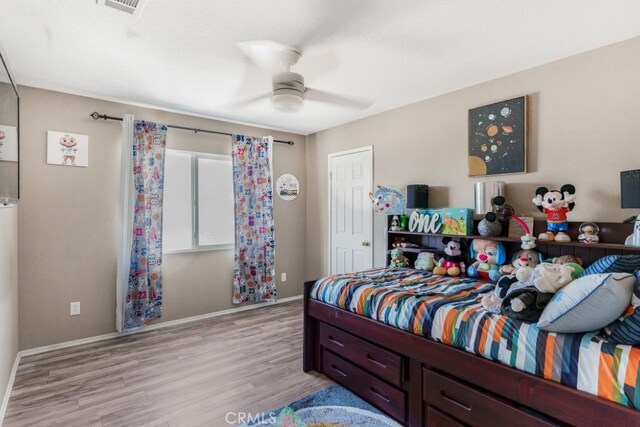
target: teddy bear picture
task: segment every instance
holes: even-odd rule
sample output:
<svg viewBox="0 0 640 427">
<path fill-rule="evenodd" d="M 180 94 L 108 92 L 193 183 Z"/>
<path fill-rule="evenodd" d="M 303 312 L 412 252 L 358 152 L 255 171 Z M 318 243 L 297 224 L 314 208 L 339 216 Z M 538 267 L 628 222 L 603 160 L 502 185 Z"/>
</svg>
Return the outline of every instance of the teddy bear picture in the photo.
<svg viewBox="0 0 640 427">
<path fill-rule="evenodd" d="M 47 164 L 76 167 L 88 167 L 88 136 L 64 132 L 48 131 L 47 142 Z"/>
<path fill-rule="evenodd" d="M 72 166 L 76 166 L 76 162 L 75 162 L 77 150 L 77 143 L 76 139 L 68 135 L 65 135 L 60 139 L 59 144 L 63 147 L 61 148 L 62 154 L 62 164 L 65 165 L 67 164 L 67 161 L 70 161 Z"/>
</svg>

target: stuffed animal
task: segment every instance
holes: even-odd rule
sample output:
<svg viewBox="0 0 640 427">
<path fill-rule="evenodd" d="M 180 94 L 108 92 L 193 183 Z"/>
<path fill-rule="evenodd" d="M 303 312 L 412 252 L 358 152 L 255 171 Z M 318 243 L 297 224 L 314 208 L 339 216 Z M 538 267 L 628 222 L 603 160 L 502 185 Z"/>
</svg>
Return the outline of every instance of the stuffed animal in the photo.
<svg viewBox="0 0 640 427">
<path fill-rule="evenodd" d="M 478 277 L 484 280 L 496 281 L 500 276 L 499 267 L 506 262 L 506 251 L 502 243 L 492 241 L 483 239 L 474 239 L 471 248 L 471 257 L 476 260 L 467 270 L 468 277 Z"/>
<path fill-rule="evenodd" d="M 400 225 L 400 221 L 398 216 L 396 215 L 395 214 L 392 218 L 391 227 L 390 225 L 389 231 L 401 231 L 403 230 L 401 226 Z"/>
<path fill-rule="evenodd" d="M 583 261 L 581 258 L 573 256 L 574 255 L 562 255 L 564 256 L 555 257 L 551 259 L 551 262 L 556 264 L 560 264 L 573 263 L 583 266 Z"/>
<path fill-rule="evenodd" d="M 392 247 L 397 248 L 418 248 L 421 247 L 417 244 L 405 241 L 407 240 L 403 237 L 395 237 L 393 244 L 392 242 Z"/>
<path fill-rule="evenodd" d="M 499 272 L 504 275 L 497 281 L 494 292 L 484 295 L 481 301 L 483 308 L 489 312 L 500 313 L 502 300 L 506 295 L 511 286 L 519 280 L 516 276 L 518 270 L 525 268 L 535 268 L 538 264 L 542 262 L 542 254 L 534 250 L 522 250 L 515 253 L 512 258 L 511 263 L 500 267 Z"/>
<path fill-rule="evenodd" d="M 460 241 L 454 240 L 449 237 L 444 237 L 442 241 L 445 246 L 444 248 L 445 256 L 439 260 L 438 265 L 433 269 L 434 274 L 441 275 L 457 276 L 465 272 L 465 265 L 464 260 L 462 257 L 462 253 L 464 249 L 464 243 Z"/>
<path fill-rule="evenodd" d="M 371 199 L 373 210 L 377 213 L 398 214 L 396 215 L 402 214 L 405 206 L 405 200 L 403 195 L 398 191 L 382 186 L 378 186 L 378 189 L 373 193 L 369 193 L 369 198 Z"/>
<path fill-rule="evenodd" d="M 536 197 L 532 200 L 539 210 L 547 215 L 547 232 L 539 235 L 538 239 L 543 240 L 554 240 L 560 242 L 568 242 L 572 239 L 565 233 L 568 229 L 567 213 L 573 210 L 575 206 L 576 190 L 574 186 L 570 184 L 562 185 L 561 190 L 550 190 L 545 187 L 539 187 L 536 191 Z"/>
<path fill-rule="evenodd" d="M 556 292 L 578 277 L 584 270 L 580 265 L 572 263 L 562 264 L 542 263 L 537 265 L 535 269 L 528 267 L 523 267 L 516 272 L 516 277 L 518 281 L 511 286 L 501 304 L 501 314 L 529 322 L 536 322 L 547 304 Z"/>
<path fill-rule="evenodd" d="M 594 223 L 583 223 L 579 228 L 580 235 L 579 233 L 578 239 L 580 242 L 589 244 L 594 243 L 598 243 L 599 241 L 598 232 L 599 234 L 599 227 Z"/>
<path fill-rule="evenodd" d="M 402 247 L 405 242 L 406 239 L 403 237 L 395 237 L 393 242 L 392 245 L 393 248 L 398 248 Z"/>
<path fill-rule="evenodd" d="M 525 234 L 525 235 L 520 237 L 522 243 L 521 244 L 521 248 L 525 250 L 534 249 L 536 248 L 536 237 L 533 236 L 529 234 Z"/>
<path fill-rule="evenodd" d="M 478 232 L 481 236 L 486 237 L 495 237 L 499 236 L 502 232 L 502 224 L 498 220 L 497 215 L 493 212 L 488 212 L 483 219 L 479 222 L 477 226 Z"/>
<path fill-rule="evenodd" d="M 533 268 L 524 268 L 515 275 L 523 287 L 528 286 L 535 286 L 539 291 L 547 293 L 555 293 L 560 289 L 565 286 L 579 276 L 584 270 L 580 265 L 573 263 L 560 264 L 548 263 L 542 263 Z"/>
<path fill-rule="evenodd" d="M 429 252 L 422 252 L 418 254 L 414 267 L 416 269 L 428 271 L 432 271 L 436 265 L 435 258 L 434 254 Z"/>
<path fill-rule="evenodd" d="M 389 265 L 391 267 L 408 267 L 410 263 L 409 260 L 400 249 L 396 248 L 388 251 L 391 259 Z"/>
<path fill-rule="evenodd" d="M 511 260 L 511 264 L 507 264 L 499 268 L 499 270 L 502 275 L 514 275 L 519 268 L 524 267 L 529 267 L 534 268 L 543 261 L 542 254 L 535 250 L 520 250 L 513 255 Z"/>
</svg>

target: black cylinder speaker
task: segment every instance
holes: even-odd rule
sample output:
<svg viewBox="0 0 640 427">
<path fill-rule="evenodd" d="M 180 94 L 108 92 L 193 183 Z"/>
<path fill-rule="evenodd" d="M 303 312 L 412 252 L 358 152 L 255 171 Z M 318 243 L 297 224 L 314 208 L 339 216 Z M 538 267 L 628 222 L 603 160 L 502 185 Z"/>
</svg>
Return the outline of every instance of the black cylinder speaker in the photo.
<svg viewBox="0 0 640 427">
<path fill-rule="evenodd" d="M 407 185 L 407 209 L 424 209 L 428 208 L 428 200 L 429 186 L 422 184 L 415 184 L 411 185 Z"/>
</svg>

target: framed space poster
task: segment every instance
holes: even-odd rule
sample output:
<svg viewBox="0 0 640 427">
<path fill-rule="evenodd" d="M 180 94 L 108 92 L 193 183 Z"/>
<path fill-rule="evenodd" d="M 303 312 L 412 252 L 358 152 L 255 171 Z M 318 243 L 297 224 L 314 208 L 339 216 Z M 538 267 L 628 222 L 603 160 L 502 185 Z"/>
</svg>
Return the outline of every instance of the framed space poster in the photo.
<svg viewBox="0 0 640 427">
<path fill-rule="evenodd" d="M 468 176 L 479 176 L 526 173 L 526 96 L 519 97 L 476 108 L 469 110 L 468 121 Z"/>
<path fill-rule="evenodd" d="M 88 162 L 89 158 L 88 151 L 88 136 L 85 135 L 53 131 L 48 131 L 47 136 L 47 164 L 77 167 L 88 167 Z"/>
</svg>

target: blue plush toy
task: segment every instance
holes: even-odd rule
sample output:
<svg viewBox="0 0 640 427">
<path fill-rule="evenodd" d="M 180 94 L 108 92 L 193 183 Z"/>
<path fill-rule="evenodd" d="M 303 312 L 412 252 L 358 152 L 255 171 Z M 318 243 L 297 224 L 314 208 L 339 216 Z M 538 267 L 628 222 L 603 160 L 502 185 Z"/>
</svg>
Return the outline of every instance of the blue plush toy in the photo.
<svg viewBox="0 0 640 427">
<path fill-rule="evenodd" d="M 507 260 L 506 250 L 501 243 L 483 239 L 474 239 L 470 249 L 471 257 L 476 260 L 472 265 L 467 268 L 467 275 L 470 277 L 478 277 L 487 281 L 497 281 L 501 276 L 499 269 Z"/>
<path fill-rule="evenodd" d="M 384 213 L 392 215 L 399 215 L 404 213 L 405 203 L 404 196 L 398 191 L 382 186 L 378 186 L 378 189 L 373 193 L 369 193 L 373 208 L 376 213 Z"/>
</svg>

